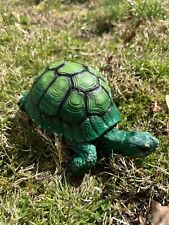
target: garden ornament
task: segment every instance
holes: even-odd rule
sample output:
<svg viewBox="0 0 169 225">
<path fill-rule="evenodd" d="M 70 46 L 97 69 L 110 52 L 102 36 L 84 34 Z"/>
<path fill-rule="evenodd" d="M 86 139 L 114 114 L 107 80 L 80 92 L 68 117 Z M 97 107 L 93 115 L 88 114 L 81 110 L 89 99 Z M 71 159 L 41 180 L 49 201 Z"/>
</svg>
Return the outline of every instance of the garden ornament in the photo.
<svg viewBox="0 0 169 225">
<path fill-rule="evenodd" d="M 148 132 L 132 131 L 125 131 L 117 129 L 117 123 L 121 121 L 121 115 L 113 100 L 110 88 L 107 82 L 100 72 L 97 71 L 92 68 L 79 63 L 69 62 L 57 62 L 48 66 L 44 71 L 40 73 L 34 81 L 31 90 L 23 92 L 18 104 L 22 110 L 26 112 L 33 122 L 35 122 L 39 127 L 52 133 L 62 134 L 65 139 L 69 144 L 75 154 L 68 164 L 68 168 L 72 175 L 81 175 L 88 171 L 95 166 L 97 159 L 97 155 L 96 146 L 101 145 L 104 151 L 117 153 L 131 157 L 143 157 L 148 155 L 154 151 L 159 146 L 159 141 Z"/>
</svg>

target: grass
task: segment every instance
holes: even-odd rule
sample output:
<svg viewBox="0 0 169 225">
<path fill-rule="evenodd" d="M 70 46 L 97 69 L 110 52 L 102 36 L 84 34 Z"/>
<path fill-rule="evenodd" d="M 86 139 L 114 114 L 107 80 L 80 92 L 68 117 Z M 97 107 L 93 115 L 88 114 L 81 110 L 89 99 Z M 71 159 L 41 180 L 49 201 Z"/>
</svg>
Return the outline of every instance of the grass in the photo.
<svg viewBox="0 0 169 225">
<path fill-rule="evenodd" d="M 169 5 L 167 0 L 161 1 L 154 0 L 142 1 L 113 1 L 109 0 L 89 1 L 35 1 L 17 0 L 11 1 L 7 0 L 0 5 L 1 14 L 0 21 L 0 59 L 1 63 L 0 74 L 0 186 L 0 224 L 19 225 L 33 224 L 40 225 L 54 224 L 77 225 L 95 224 L 99 225 L 118 224 L 139 224 L 140 214 L 150 225 L 150 206 L 151 198 L 165 204 L 169 204 L 169 171 L 168 167 L 169 155 L 169 113 L 165 101 L 165 95 L 169 93 L 169 76 L 168 72 L 169 62 L 168 40 L 169 36 Z M 108 160 L 103 159 L 99 161 L 95 168 L 78 183 L 69 180 L 64 174 L 66 164 L 70 157 L 68 148 L 61 138 L 56 136 L 55 139 L 49 134 L 41 131 L 28 121 L 26 115 L 18 110 L 17 101 L 22 90 L 30 88 L 32 82 L 37 73 L 44 68 L 47 64 L 57 60 L 66 60 L 79 61 L 101 70 L 107 78 L 112 89 L 115 101 L 123 116 L 123 120 L 119 125 L 121 129 L 149 130 L 161 140 L 160 148 L 147 158 L 135 160 L 116 155 Z M 158 111 L 153 110 L 154 101 L 160 107 Z"/>
</svg>

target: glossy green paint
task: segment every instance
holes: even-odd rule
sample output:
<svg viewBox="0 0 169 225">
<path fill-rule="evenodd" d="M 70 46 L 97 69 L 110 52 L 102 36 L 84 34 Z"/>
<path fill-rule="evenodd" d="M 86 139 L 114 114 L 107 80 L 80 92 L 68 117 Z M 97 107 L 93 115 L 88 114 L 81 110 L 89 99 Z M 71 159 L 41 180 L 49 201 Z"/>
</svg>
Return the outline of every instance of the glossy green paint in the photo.
<svg viewBox="0 0 169 225">
<path fill-rule="evenodd" d="M 104 149 L 110 152 L 113 150 L 116 154 L 117 153 L 127 156 L 136 158 L 139 157 L 144 157 L 150 154 L 151 153 L 158 147 L 159 143 L 158 139 L 154 137 L 149 133 L 148 132 L 132 131 L 122 131 L 117 129 L 113 129 L 104 135 L 101 141 L 104 147 Z"/>
<path fill-rule="evenodd" d="M 93 75 L 88 72 L 83 72 L 85 73 L 82 73 L 78 75 L 73 77 L 74 86 L 78 89 L 84 91 L 90 91 L 92 89 L 97 88 L 95 87 L 99 86 L 99 82 L 97 77 Z"/>
<path fill-rule="evenodd" d="M 112 99 L 112 97 L 111 90 L 106 81 L 105 81 L 101 79 L 99 79 L 100 84 L 103 89 L 107 92 L 111 99 Z"/>
<path fill-rule="evenodd" d="M 51 64 L 47 67 L 52 70 L 53 69 L 55 69 L 64 63 L 62 62 L 55 62 Z"/>
<path fill-rule="evenodd" d="M 84 138 L 85 136 L 86 141 L 91 141 L 89 140 L 96 139 L 98 136 L 98 134 L 97 134 L 92 126 L 92 125 L 90 121 L 90 117 L 88 117 L 81 125 L 81 134 L 83 134 Z"/>
<path fill-rule="evenodd" d="M 102 117 L 102 118 L 104 121 L 108 126 L 108 127 L 112 127 L 113 125 L 118 123 L 122 119 L 119 111 L 115 104 L 113 104 Z"/>
<path fill-rule="evenodd" d="M 106 124 L 102 118 L 102 117 L 95 115 L 96 116 L 91 116 L 90 118 L 90 122 L 93 128 L 99 137 L 100 136 L 101 136 L 103 132 L 104 129 L 104 131 L 109 129 L 108 125 Z"/>
<path fill-rule="evenodd" d="M 70 123 L 76 123 L 81 120 L 85 115 L 85 107 L 84 94 L 77 92 L 79 91 L 74 90 L 73 92 L 72 90 L 68 97 L 64 105 L 64 107 L 62 107 L 61 114 L 63 118 Z"/>
<path fill-rule="evenodd" d="M 99 87 L 99 88 L 91 92 L 87 93 L 87 107 L 89 114 L 99 114 L 101 115 L 107 111 L 110 105 L 110 99 L 108 95 L 104 90 L 103 88 Z"/>
<path fill-rule="evenodd" d="M 50 65 L 35 78 L 34 82 L 30 91 L 23 93 L 18 103 L 21 109 L 26 112 L 31 119 L 40 127 L 53 133 L 62 134 L 76 154 L 69 164 L 69 169 L 73 175 L 79 175 L 84 173 L 89 170 L 95 165 L 97 158 L 96 148 L 94 144 L 95 142 L 99 142 L 105 151 L 110 152 L 112 151 L 125 155 L 133 157 L 141 157 L 146 156 L 152 152 L 158 147 L 159 143 L 157 139 L 147 132 L 120 131 L 114 127 L 121 120 L 121 116 L 119 110 L 113 102 L 112 94 L 107 82 L 103 77 L 101 73 L 89 67 L 87 67 L 78 63 L 64 62 L 57 62 Z"/>
<path fill-rule="evenodd" d="M 97 69 L 91 68 L 93 67 L 88 67 L 89 72 L 90 72 L 95 75 L 98 75 L 96 76 L 107 82 L 105 78 L 101 72 L 96 70 Z"/>
<path fill-rule="evenodd" d="M 86 171 L 90 170 L 95 165 L 97 160 L 97 156 L 96 147 L 92 144 L 87 143 L 83 143 L 81 144 L 77 144 L 79 145 L 72 144 L 71 148 L 76 152 L 76 156 L 72 158 L 68 165 L 70 170 L 71 170 L 72 174 L 83 174 L 85 170 Z"/>
<path fill-rule="evenodd" d="M 48 66 L 48 69 L 39 76 L 38 79 L 36 78 L 29 95 L 31 96 L 26 103 L 26 111 L 33 120 L 37 124 L 44 129 L 46 129 L 52 132 L 63 133 L 66 139 L 71 141 L 82 142 L 93 140 L 97 138 L 109 128 L 106 123 L 102 119 L 98 120 L 94 119 L 94 115 L 105 116 L 111 108 L 111 100 L 109 95 L 110 89 L 108 85 L 103 88 L 100 84 L 104 82 L 96 75 L 100 73 L 93 74 L 89 72 L 88 68 L 78 63 L 60 62 Z M 86 128 L 82 126 L 89 117 L 89 115 L 91 120 L 90 125 L 93 127 L 89 130 L 95 130 L 92 132 L 87 132 Z M 55 118 L 56 124 L 51 124 L 51 119 Z M 110 125 L 111 127 L 120 120 L 120 116 L 116 122 Z M 78 134 L 83 132 L 83 136 Z M 72 73 L 68 74 L 69 69 Z"/>
<path fill-rule="evenodd" d="M 39 107 L 41 111 L 49 115 L 49 116 L 56 115 L 63 100 L 69 89 L 70 85 L 69 78 L 62 76 L 64 77 L 55 77 L 55 81 L 51 84 L 44 95 L 45 96 L 41 99 Z"/>
<path fill-rule="evenodd" d="M 39 78 L 48 70 L 44 69 L 40 71 L 37 76 L 34 80 L 32 87 L 37 81 L 38 79 L 39 81 Z"/>
<path fill-rule="evenodd" d="M 34 104 L 33 101 L 29 100 L 31 99 L 30 94 L 26 102 L 25 106 L 25 110 L 28 114 L 29 116 L 32 120 L 32 121 L 36 123 L 36 125 L 37 125 L 43 128 L 42 125 L 42 120 L 41 113 L 38 109 Z"/>
<path fill-rule="evenodd" d="M 58 72 L 61 74 L 66 74 L 71 75 L 77 73 L 82 72 L 84 69 L 83 65 L 82 65 L 78 63 L 69 62 L 65 62 L 64 66 L 59 69 Z"/>
<path fill-rule="evenodd" d="M 47 71 L 46 73 L 39 77 L 39 79 L 37 79 L 34 83 L 30 93 L 31 98 L 34 103 L 34 104 L 38 104 L 39 101 L 44 94 L 46 90 L 47 90 L 49 86 L 55 79 L 55 75 L 53 71 Z"/>
</svg>

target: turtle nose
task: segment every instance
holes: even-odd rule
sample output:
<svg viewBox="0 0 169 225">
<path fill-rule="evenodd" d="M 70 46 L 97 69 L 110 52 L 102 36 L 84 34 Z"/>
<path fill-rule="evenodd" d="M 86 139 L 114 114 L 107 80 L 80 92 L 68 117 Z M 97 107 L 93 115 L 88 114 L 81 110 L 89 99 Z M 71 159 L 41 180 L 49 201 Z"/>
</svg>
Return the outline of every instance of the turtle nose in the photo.
<svg viewBox="0 0 169 225">
<path fill-rule="evenodd" d="M 157 146 L 158 144 L 159 146 L 160 142 L 156 137 L 153 137 L 153 139 Z"/>
<path fill-rule="evenodd" d="M 152 139 L 151 143 L 152 141 L 151 147 L 152 149 L 156 149 L 159 145 L 160 144 L 159 140 L 155 137 L 150 138 Z"/>
</svg>

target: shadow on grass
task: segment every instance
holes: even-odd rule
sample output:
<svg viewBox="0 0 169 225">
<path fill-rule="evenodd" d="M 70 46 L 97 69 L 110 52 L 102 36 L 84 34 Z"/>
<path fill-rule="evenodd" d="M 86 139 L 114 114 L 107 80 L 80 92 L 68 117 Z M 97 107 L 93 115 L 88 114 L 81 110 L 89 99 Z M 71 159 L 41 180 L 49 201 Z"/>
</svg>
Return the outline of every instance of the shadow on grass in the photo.
<svg viewBox="0 0 169 225">
<path fill-rule="evenodd" d="M 67 163 L 68 159 L 74 154 L 64 142 L 62 143 L 64 152 L 61 152 L 63 159 L 60 163 L 56 152 L 57 150 L 54 135 L 50 134 L 47 134 L 43 132 L 33 124 L 33 122 L 28 119 L 25 113 L 22 113 L 19 109 L 14 118 L 12 118 L 10 122 L 10 126 L 8 132 L 8 142 L 12 147 L 7 150 L 9 155 L 13 159 L 12 162 L 14 163 L 15 167 L 19 166 L 20 167 L 26 168 L 34 164 L 34 172 L 45 172 L 49 171 L 53 174 L 57 174 L 64 177 L 64 171 L 66 171 Z M 99 152 L 99 159 L 96 167 L 92 170 L 91 175 L 94 176 L 102 176 L 101 173 L 109 168 L 106 165 L 104 160 L 101 160 L 103 156 Z M 83 180 L 83 176 L 75 177 L 71 177 L 67 172 L 66 177 L 66 182 L 70 185 L 76 187 L 80 186 L 80 185 Z M 107 175 L 103 174 L 103 181 Z M 64 162 L 64 157 L 65 153 L 67 155 Z M 60 168 L 57 168 L 58 164 Z"/>
<path fill-rule="evenodd" d="M 9 143 L 13 146 L 12 151 L 8 150 L 8 154 L 13 158 L 16 165 L 20 165 L 24 168 L 29 166 L 31 165 L 35 165 L 35 167 L 36 171 L 40 172 L 45 171 L 50 171 L 54 173 L 56 169 L 56 164 L 54 160 L 52 145 L 52 144 L 54 140 L 52 136 L 53 135 L 49 136 L 46 135 L 42 136 L 41 132 L 39 132 L 37 126 L 36 128 L 30 120 L 29 121 L 25 114 L 19 111 L 18 111 L 15 116 L 15 117 L 11 119 L 10 123 L 10 127 L 8 131 L 8 139 Z"/>
<path fill-rule="evenodd" d="M 154 187 L 154 190 L 152 190 L 153 182 L 151 187 L 150 183 L 146 188 L 138 189 L 138 187 L 144 184 L 144 180 L 140 183 L 139 178 L 137 183 L 133 174 L 127 173 L 130 169 L 132 170 L 130 165 L 126 168 L 119 164 L 121 156 L 115 157 L 115 161 L 114 159 L 112 165 L 109 160 L 109 156 L 105 155 L 104 151 L 98 151 L 98 162 L 91 172 L 91 176 L 93 176 L 100 181 L 103 185 L 100 196 L 100 199 L 106 199 L 112 202 L 113 205 L 119 204 L 120 200 L 121 207 L 125 208 L 124 215 L 132 225 L 140 224 L 135 220 L 142 211 L 145 217 L 149 215 L 149 211 L 146 211 L 147 207 L 149 210 L 149 201 L 154 193 L 154 199 L 160 201 L 159 196 L 159 192 L 161 192 L 160 196 L 164 196 L 165 192 L 164 194 L 158 187 Z M 8 140 L 13 147 L 10 152 L 10 148 L 9 147 L 8 152 L 12 157 L 17 165 L 20 165 L 24 168 L 28 167 L 34 163 L 36 171 L 38 167 L 38 172 L 43 171 L 50 171 L 51 173 L 55 173 L 56 167 L 55 157 L 53 153 L 52 147 L 52 143 L 54 140 L 52 136 L 44 140 L 44 137 L 39 133 L 37 128 L 30 122 L 24 114 L 18 111 L 15 116 L 10 122 L 10 128 L 8 132 Z M 68 184 L 76 188 L 80 186 L 83 180 L 83 176 L 81 177 L 73 177 L 75 178 L 69 176 L 64 180 L 64 173 L 60 173 L 63 177 L 62 183 L 64 181 Z M 135 208 L 131 214 L 127 208 L 132 204 Z M 129 164 L 129 159 L 125 161 Z M 135 172 L 138 168 L 133 168 Z M 64 165 L 64 170 L 66 167 Z"/>
<path fill-rule="evenodd" d="M 16 114 L 14 118 L 12 118 L 10 122 L 10 126 L 8 132 L 8 141 L 12 147 L 7 150 L 9 155 L 12 159 L 12 163 L 14 163 L 15 168 L 20 167 L 26 168 L 34 164 L 33 168 L 34 172 L 49 172 L 52 174 L 57 174 L 63 176 L 63 181 L 67 167 L 68 161 L 74 154 L 64 142 L 57 144 L 53 134 L 47 134 L 43 132 L 32 123 L 28 118 L 25 113 L 23 113 L 19 110 Z M 98 157 L 98 161 L 96 165 L 89 174 L 95 177 L 104 184 L 110 179 L 111 179 L 115 171 L 112 167 L 111 163 L 112 157 L 106 153 L 99 144 L 95 143 L 97 148 Z M 75 187 L 79 187 L 83 180 L 83 176 L 76 177 L 72 177 L 66 172 L 66 180 L 67 184 Z M 60 152 L 60 157 L 59 159 L 57 150 L 61 151 Z"/>
<path fill-rule="evenodd" d="M 77 188 L 81 185 L 84 179 L 85 175 L 93 176 L 97 179 L 103 183 L 105 183 L 111 178 L 112 174 L 109 172 L 111 172 L 110 165 L 107 161 L 109 160 L 103 158 L 97 162 L 95 166 L 91 171 L 87 172 L 83 175 L 79 176 L 72 176 L 68 174 L 70 173 L 66 173 L 66 175 L 67 176 L 63 177 L 63 182 L 65 182 L 65 177 L 66 179 L 66 183 L 71 186 Z"/>
</svg>

